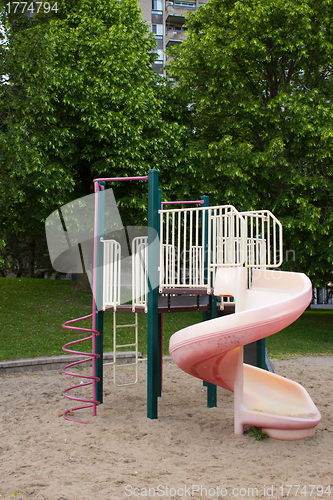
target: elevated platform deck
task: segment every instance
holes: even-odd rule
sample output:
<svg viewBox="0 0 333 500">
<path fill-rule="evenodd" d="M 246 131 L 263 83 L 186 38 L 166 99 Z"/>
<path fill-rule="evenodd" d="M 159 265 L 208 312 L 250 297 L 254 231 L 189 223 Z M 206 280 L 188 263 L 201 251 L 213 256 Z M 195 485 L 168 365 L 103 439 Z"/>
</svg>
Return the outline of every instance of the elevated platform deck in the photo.
<svg viewBox="0 0 333 500">
<path fill-rule="evenodd" d="M 169 288 L 167 289 L 163 289 L 163 295 L 158 296 L 158 313 L 186 312 L 197 311 L 208 312 L 210 309 L 210 302 L 209 298 L 213 295 L 208 294 L 206 289 Z M 124 304 L 116 306 L 106 307 L 105 311 L 128 312 L 145 313 L 146 311 L 144 305 L 135 306 L 134 310 L 132 304 Z M 225 302 L 223 308 L 220 307 L 220 302 L 218 302 L 217 307 L 218 311 L 218 315 L 221 315 L 233 313 L 235 309 L 235 304 L 232 302 Z"/>
</svg>

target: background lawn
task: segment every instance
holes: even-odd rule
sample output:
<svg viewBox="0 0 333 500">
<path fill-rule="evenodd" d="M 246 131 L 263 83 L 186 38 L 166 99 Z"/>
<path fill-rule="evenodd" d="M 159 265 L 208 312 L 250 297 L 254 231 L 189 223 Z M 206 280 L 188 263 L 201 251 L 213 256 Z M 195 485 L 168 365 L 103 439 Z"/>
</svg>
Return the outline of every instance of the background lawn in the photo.
<svg viewBox="0 0 333 500">
<path fill-rule="evenodd" d="M 274 335 L 266 338 L 266 345 L 270 357 L 280 358 L 284 358 L 290 355 L 329 355 L 333 354 L 333 309 L 315 309 L 311 310 L 306 310 L 298 320 L 288 327 Z"/>
<path fill-rule="evenodd" d="M 68 320 L 91 314 L 92 293 L 76 290 L 74 282 L 58 280 L 3 278 L 0 282 L 0 359 L 5 360 L 39 356 L 63 354 L 62 345 L 85 335 L 62 328 L 62 323 Z M 287 357 L 289 355 L 333 355 L 333 310 L 307 310 L 293 325 L 265 340 L 271 358 Z M 202 316 L 200 312 L 163 314 L 163 351 L 167 356 L 169 339 L 174 332 L 188 325 L 202 321 Z M 104 317 L 104 351 L 112 351 L 113 313 L 106 313 Z M 139 313 L 139 349 L 142 354 L 147 354 L 147 315 Z M 133 329 L 120 329 L 118 344 L 132 342 Z M 128 324 L 134 321 L 134 314 L 117 313 L 117 323 Z M 90 341 L 80 345 L 79 350 L 91 350 Z M 91 319 L 80 322 L 77 326 L 91 327 Z"/>
</svg>

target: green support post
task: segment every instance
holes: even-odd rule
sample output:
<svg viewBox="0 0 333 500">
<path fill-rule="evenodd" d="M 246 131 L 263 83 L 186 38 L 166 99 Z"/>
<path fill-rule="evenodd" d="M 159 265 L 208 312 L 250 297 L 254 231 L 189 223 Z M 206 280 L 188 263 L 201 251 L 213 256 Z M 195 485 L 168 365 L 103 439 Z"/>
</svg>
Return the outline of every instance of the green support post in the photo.
<svg viewBox="0 0 333 500">
<path fill-rule="evenodd" d="M 103 297 L 103 244 L 100 240 L 100 236 L 104 235 L 105 220 L 104 222 L 105 210 L 105 182 L 100 182 L 101 189 L 98 193 L 98 221 L 97 232 L 98 236 L 97 249 L 97 268 L 96 277 L 97 281 L 96 292 L 97 313 L 96 318 L 96 330 L 100 333 L 96 338 L 96 353 L 100 355 L 96 360 L 95 376 L 99 378 L 99 380 L 96 384 L 96 398 L 101 405 L 103 402 L 103 323 L 104 313 L 99 308 L 102 303 Z"/>
<path fill-rule="evenodd" d="M 209 383 L 207 383 L 207 407 L 211 408 L 213 407 L 217 407 L 217 389 L 216 385 Z M 211 318 L 210 319 L 216 318 L 217 314 L 216 313 L 216 297 L 211 295 L 210 300 L 210 314 Z"/>
<path fill-rule="evenodd" d="M 158 270 L 159 262 L 159 251 L 158 224 L 159 220 L 158 216 L 159 204 L 158 171 L 154 170 L 148 171 L 148 319 L 147 317 L 148 337 L 147 384 L 147 417 L 151 419 L 158 419 L 158 403 L 159 389 L 161 381 L 159 379 L 160 373 L 159 368 L 160 364 L 159 359 L 161 355 L 160 346 L 158 339 L 159 330 L 158 317 L 158 292 L 159 274 Z"/>
<path fill-rule="evenodd" d="M 103 403 L 103 323 L 104 315 L 103 311 L 98 311 L 96 317 L 96 329 L 99 333 L 99 335 L 96 339 L 96 353 L 99 354 L 99 358 L 96 359 L 96 371 L 95 376 L 99 378 L 99 380 L 96 384 L 96 397 L 97 401 L 101 404 Z"/>
<path fill-rule="evenodd" d="M 256 342 L 257 354 L 257 367 L 264 369 L 266 369 L 265 350 L 265 338 L 264 338 L 262 339 L 261 339 Z"/>
<path fill-rule="evenodd" d="M 158 334 L 157 345 L 159 353 L 159 355 L 157 365 L 157 375 L 158 387 L 157 396 L 161 398 L 162 390 L 162 338 L 162 314 L 158 314 Z"/>
<path fill-rule="evenodd" d="M 207 407 L 217 407 L 217 386 L 208 382 L 204 381 L 203 385 L 207 387 Z M 204 253 L 205 271 L 205 282 L 208 283 L 208 213 L 204 213 L 205 221 L 205 233 L 204 237 L 205 245 Z M 209 313 L 205 312 L 202 313 L 202 320 L 205 321 L 216 317 L 216 297 L 209 295 L 209 305 L 210 311 Z M 204 200 L 203 207 L 209 207 L 209 197 L 205 195 L 200 198 Z"/>
</svg>

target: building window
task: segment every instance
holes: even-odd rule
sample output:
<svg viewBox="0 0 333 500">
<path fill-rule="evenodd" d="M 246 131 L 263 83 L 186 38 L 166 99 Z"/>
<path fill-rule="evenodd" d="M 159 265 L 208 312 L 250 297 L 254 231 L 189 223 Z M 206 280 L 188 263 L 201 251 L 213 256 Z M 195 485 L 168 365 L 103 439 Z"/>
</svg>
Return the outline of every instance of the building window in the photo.
<svg viewBox="0 0 333 500">
<path fill-rule="evenodd" d="M 182 7 L 190 7 L 195 8 L 195 3 L 188 2 L 184 1 L 175 1 L 174 4 L 175 6 Z"/>
<path fill-rule="evenodd" d="M 158 11 L 162 11 L 162 8 L 163 0 L 152 0 L 152 9 Z"/>
<path fill-rule="evenodd" d="M 161 24 L 152 24 L 152 31 L 155 35 L 159 36 L 163 36 L 163 25 Z"/>
<path fill-rule="evenodd" d="M 155 64 L 159 62 L 159 61 L 163 61 L 163 50 L 157 49 L 155 49 L 152 51 L 158 55 L 157 61 L 156 59 Z"/>
</svg>

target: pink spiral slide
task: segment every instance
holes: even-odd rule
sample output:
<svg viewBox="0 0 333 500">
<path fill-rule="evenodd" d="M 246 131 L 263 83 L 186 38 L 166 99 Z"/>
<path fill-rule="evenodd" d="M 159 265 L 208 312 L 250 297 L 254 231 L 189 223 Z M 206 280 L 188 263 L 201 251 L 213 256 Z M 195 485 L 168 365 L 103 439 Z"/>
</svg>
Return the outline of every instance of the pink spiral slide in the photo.
<svg viewBox="0 0 333 500">
<path fill-rule="evenodd" d="M 300 384 L 273 373 L 243 363 L 243 349 L 244 345 L 276 333 L 294 322 L 308 306 L 312 297 L 312 284 L 305 274 L 263 270 L 254 270 L 251 289 L 247 289 L 247 269 L 243 267 L 221 267 L 217 269 L 214 294 L 218 296 L 234 296 L 236 307 L 236 313 L 190 326 L 177 332 L 171 337 L 169 349 L 173 360 L 182 370 L 196 377 L 234 392 L 234 426 L 236 434 L 243 434 L 245 425 L 261 427 L 269 436 L 276 439 L 293 440 L 314 436 L 316 426 L 321 420 L 320 413 L 307 392 Z"/>
</svg>

